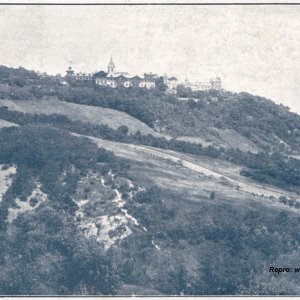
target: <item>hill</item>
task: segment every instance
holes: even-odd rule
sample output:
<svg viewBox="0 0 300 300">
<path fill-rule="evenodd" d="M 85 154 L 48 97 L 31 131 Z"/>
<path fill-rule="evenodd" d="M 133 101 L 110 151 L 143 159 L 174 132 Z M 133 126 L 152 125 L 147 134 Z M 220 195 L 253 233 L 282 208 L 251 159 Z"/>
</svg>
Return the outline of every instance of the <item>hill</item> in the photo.
<svg viewBox="0 0 300 300">
<path fill-rule="evenodd" d="M 244 93 L 239 94 L 223 91 L 194 92 L 187 90 L 180 90 L 177 96 L 165 94 L 163 85 L 150 91 L 137 88 L 113 88 L 77 83 L 66 85 L 61 84 L 62 78 L 58 76 L 41 75 L 23 68 L 15 69 L 0 66 L 0 99 L 15 100 L 37 100 L 54 98 L 68 102 L 89 105 L 96 107 L 110 108 L 127 114 L 141 121 L 162 134 L 179 138 L 198 140 L 201 144 L 229 148 L 237 146 L 241 149 L 256 152 L 260 150 L 269 151 L 281 151 L 298 154 L 300 150 L 300 116 L 290 112 L 288 108 L 281 105 L 277 105 L 269 99 Z M 76 108 L 72 106 L 71 110 L 74 118 L 79 118 Z M 89 111 L 85 113 L 87 117 L 95 118 L 95 114 Z M 66 112 L 66 108 L 61 104 L 61 110 Z M 125 115 L 116 115 L 118 117 L 129 118 Z M 111 127 L 119 125 L 113 123 Z"/>
<path fill-rule="evenodd" d="M 299 116 L 290 112 L 286 107 L 276 105 L 270 100 L 244 93 L 211 92 L 181 94 L 177 97 L 165 94 L 162 88 L 149 91 L 141 89 L 115 89 L 75 84 L 67 86 L 61 84 L 59 76 L 41 76 L 29 70 L 0 67 L 0 154 L 0 295 L 9 295 L 248 295 L 300 295 L 299 275 L 294 272 L 280 274 L 269 272 L 270 267 L 298 267 L 300 235 L 300 205 Z"/>
<path fill-rule="evenodd" d="M 259 150 L 272 151 L 276 150 L 288 152 L 300 152 L 300 116 L 290 112 L 288 108 L 281 105 L 277 105 L 269 99 L 244 93 L 239 94 L 223 91 L 194 92 L 187 90 L 179 90 L 177 96 L 165 94 L 163 85 L 150 91 L 137 88 L 112 88 L 75 82 L 70 85 L 61 84 L 62 78 L 58 76 L 41 75 L 23 68 L 16 69 L 0 66 L 0 99 L 15 100 L 36 100 L 56 98 L 63 101 L 100 107 L 109 108 L 123 112 L 139 120 L 159 132 L 168 136 L 199 139 L 204 143 L 216 146 L 230 148 L 235 145 L 245 150 L 247 149 L 255 152 Z M 79 118 L 75 107 L 71 107 L 73 117 Z M 96 115 L 88 111 L 85 115 L 93 119 Z M 66 107 L 62 105 L 60 110 L 65 111 Z M 126 119 L 127 115 L 118 115 Z"/>
<path fill-rule="evenodd" d="M 297 255 L 299 231 L 299 210 L 280 199 L 283 194 L 287 197 L 295 196 L 282 190 L 256 184 L 248 180 L 240 180 L 239 172 L 236 165 L 212 159 L 199 158 L 159 149 L 92 138 L 97 143 L 98 147 L 88 138 L 77 136 L 46 126 L 29 125 L 1 129 L 0 142 L 5 145 L 0 152 L 0 162 L 8 166 L 7 173 L 13 174 L 1 203 L 1 241 L 3 262 L 0 273 L 1 282 L 0 287 L 3 294 L 118 294 L 122 291 L 149 292 L 164 294 L 227 294 L 256 293 L 297 294 L 299 286 L 297 276 L 285 277 L 278 284 L 273 274 L 267 274 L 264 280 L 257 283 L 256 276 L 287 256 L 290 261 Z M 270 287 L 268 280 L 276 281 Z M 13 165 L 16 171 L 11 172 Z"/>
</svg>

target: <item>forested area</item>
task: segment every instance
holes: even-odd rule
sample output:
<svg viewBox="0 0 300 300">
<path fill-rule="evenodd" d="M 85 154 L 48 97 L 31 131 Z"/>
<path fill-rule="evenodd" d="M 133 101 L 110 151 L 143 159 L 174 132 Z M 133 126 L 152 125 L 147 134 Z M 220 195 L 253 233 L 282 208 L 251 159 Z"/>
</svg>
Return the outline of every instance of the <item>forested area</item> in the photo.
<svg viewBox="0 0 300 300">
<path fill-rule="evenodd" d="M 88 240 L 78 228 L 74 219 L 74 213 L 78 208 L 77 204 L 72 200 L 77 188 L 78 180 L 89 171 L 99 172 L 105 174 L 110 170 L 123 175 L 128 171 L 128 164 L 103 148 L 99 148 L 87 138 L 75 137 L 63 130 L 54 129 L 48 126 L 30 125 L 19 127 L 0 129 L 0 165 L 17 165 L 17 173 L 12 184 L 2 200 L 0 211 L 1 218 L 0 225 L 0 288 L 1 294 L 11 295 L 48 294 L 60 294 L 64 295 L 73 294 L 114 294 L 119 286 L 118 274 L 112 270 L 113 261 L 109 253 L 105 253 L 99 244 L 94 240 Z M 36 182 L 40 182 L 48 199 L 47 203 L 41 205 L 32 213 L 20 214 L 13 224 L 7 223 L 8 209 L 16 206 L 16 198 L 25 201 L 34 189 Z"/>
</svg>

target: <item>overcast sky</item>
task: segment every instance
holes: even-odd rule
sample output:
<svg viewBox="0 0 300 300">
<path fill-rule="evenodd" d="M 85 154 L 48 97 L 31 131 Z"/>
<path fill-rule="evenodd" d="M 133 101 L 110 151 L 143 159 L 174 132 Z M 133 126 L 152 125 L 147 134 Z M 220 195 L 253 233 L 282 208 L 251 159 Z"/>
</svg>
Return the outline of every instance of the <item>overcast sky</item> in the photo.
<svg viewBox="0 0 300 300">
<path fill-rule="evenodd" d="M 294 111 L 300 112 L 300 6 L 247 6 L 243 7 L 221 6 L 94 6 L 23 7 L 9 6 L 11 7 L 0 7 L 0 64 L 15 67 L 22 66 L 29 69 L 44 71 L 52 74 L 63 73 L 71 60 L 76 71 L 92 72 L 96 70 L 106 69 L 110 56 L 112 56 L 118 70 L 141 74 L 150 71 L 160 74 L 174 75 L 183 80 L 208 80 L 214 76 L 221 76 L 224 88 L 233 91 L 245 91 L 270 98 L 277 102 L 289 106 Z"/>
</svg>

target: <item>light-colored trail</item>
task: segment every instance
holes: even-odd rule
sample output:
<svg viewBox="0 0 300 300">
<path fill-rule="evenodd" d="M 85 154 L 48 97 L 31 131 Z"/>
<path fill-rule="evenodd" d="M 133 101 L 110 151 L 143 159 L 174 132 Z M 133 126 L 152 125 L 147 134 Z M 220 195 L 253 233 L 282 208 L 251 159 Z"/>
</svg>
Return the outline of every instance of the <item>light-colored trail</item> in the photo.
<svg viewBox="0 0 300 300">
<path fill-rule="evenodd" d="M 138 161 L 149 162 L 152 160 L 167 160 L 177 164 L 182 167 L 184 167 L 194 172 L 200 173 L 206 176 L 209 176 L 218 180 L 225 178 L 234 188 L 238 188 L 244 192 L 261 196 L 278 198 L 283 195 L 285 196 L 296 197 L 296 194 L 282 189 L 252 182 L 247 177 L 240 176 L 236 179 L 237 175 L 231 176 L 226 169 L 221 169 L 216 172 L 216 167 L 211 167 L 208 162 L 204 163 L 199 160 L 197 160 L 187 155 L 173 151 L 156 148 L 148 146 L 131 144 L 109 141 L 93 137 L 89 137 L 100 146 L 112 151 L 117 155 L 125 158 Z"/>
</svg>

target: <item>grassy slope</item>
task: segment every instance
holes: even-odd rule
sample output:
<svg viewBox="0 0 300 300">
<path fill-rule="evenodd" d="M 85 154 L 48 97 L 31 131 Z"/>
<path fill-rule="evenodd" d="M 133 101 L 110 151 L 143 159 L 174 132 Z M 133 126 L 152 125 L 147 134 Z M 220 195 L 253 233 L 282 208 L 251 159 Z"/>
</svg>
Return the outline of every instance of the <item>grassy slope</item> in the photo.
<svg viewBox="0 0 300 300">
<path fill-rule="evenodd" d="M 289 209 L 280 204 L 275 199 L 270 202 L 270 197 L 278 198 L 283 195 L 297 197 L 297 195 L 275 187 L 263 185 L 252 181 L 244 177 L 239 174 L 241 167 L 230 163 L 206 157 L 195 157 L 177 152 L 150 147 L 108 141 L 96 138 L 92 138 L 98 145 L 112 151 L 117 155 L 125 158 L 133 160 L 133 165 L 139 175 L 143 178 L 146 185 L 148 181 L 153 181 L 162 188 L 167 188 L 176 192 L 180 192 L 184 191 L 190 198 L 195 200 L 199 196 L 209 197 L 211 191 L 216 191 L 216 197 L 227 202 L 236 199 L 240 206 L 241 200 L 246 201 L 264 203 L 282 209 Z"/>
<path fill-rule="evenodd" d="M 125 125 L 129 128 L 129 132 L 134 133 L 138 130 L 140 130 L 142 134 L 151 134 L 155 136 L 160 136 L 164 135 L 167 139 L 169 136 L 165 134 L 160 134 L 139 120 L 123 112 L 112 109 L 78 104 L 50 99 L 52 100 L 33 100 L 29 101 L 9 100 L 0 100 L 0 106 L 6 106 L 11 110 L 34 114 L 61 114 L 66 116 L 73 120 L 77 120 L 94 124 L 108 124 L 109 127 L 116 129 L 121 125 Z M 222 130 L 211 127 L 204 131 L 199 131 L 196 136 L 181 136 L 177 139 L 201 144 L 204 146 L 212 145 L 217 147 L 222 146 L 226 148 L 237 147 L 244 151 L 257 152 L 259 148 L 249 140 L 234 130 Z"/>
<path fill-rule="evenodd" d="M 64 115 L 73 120 L 77 120 L 94 124 L 108 124 L 112 128 L 116 129 L 120 126 L 124 125 L 128 127 L 130 132 L 134 133 L 138 130 L 140 130 L 142 134 L 147 134 L 158 135 L 157 133 L 145 124 L 138 120 L 122 112 L 111 109 L 71 103 L 50 99 L 52 100 L 12 101 L 14 100 L 0 100 L 0 106 L 7 106 L 11 110 L 34 114 L 44 114 L 48 115 L 53 114 L 59 114 Z"/>
<path fill-rule="evenodd" d="M 196 136 L 182 136 L 178 137 L 178 140 L 188 141 L 189 142 L 202 144 L 203 146 L 207 146 L 211 145 L 216 147 L 233 148 L 238 148 L 242 151 L 249 151 L 253 153 L 257 153 L 260 148 L 248 139 L 233 129 L 220 129 L 213 127 L 209 127 L 206 132 L 199 131 Z"/>
</svg>

